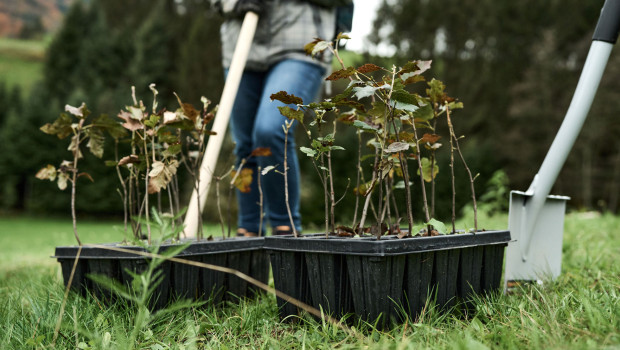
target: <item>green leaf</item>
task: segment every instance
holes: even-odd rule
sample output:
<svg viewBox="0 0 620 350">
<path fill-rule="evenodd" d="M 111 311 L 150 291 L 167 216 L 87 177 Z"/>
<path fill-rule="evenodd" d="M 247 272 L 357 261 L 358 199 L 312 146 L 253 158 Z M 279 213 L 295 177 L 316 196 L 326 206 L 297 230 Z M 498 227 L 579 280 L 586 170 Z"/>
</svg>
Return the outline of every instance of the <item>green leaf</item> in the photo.
<svg viewBox="0 0 620 350">
<path fill-rule="evenodd" d="M 112 138 L 117 139 L 124 137 L 127 133 L 126 131 L 120 123 L 110 117 L 106 114 L 101 114 L 92 121 L 91 125 L 94 127 L 99 128 L 106 131 Z"/>
<path fill-rule="evenodd" d="M 88 139 L 87 148 L 89 148 L 90 152 L 98 158 L 102 158 L 104 151 L 104 146 L 105 138 L 102 132 L 98 129 L 88 129 L 87 132 Z"/>
<path fill-rule="evenodd" d="M 358 98 L 358 100 L 362 99 L 363 98 L 372 96 L 377 90 L 386 89 L 390 89 L 390 85 L 386 84 L 377 87 L 371 86 L 367 86 L 355 87 L 353 88 L 354 96 Z"/>
<path fill-rule="evenodd" d="M 376 101 L 372 103 L 372 107 L 368 112 L 368 114 L 374 117 L 384 117 L 386 114 L 386 108 L 385 104 L 377 101 Z"/>
<path fill-rule="evenodd" d="M 268 166 L 267 166 L 261 170 L 261 175 L 265 175 L 274 169 L 275 169 L 275 166 L 271 165 L 270 165 Z"/>
<path fill-rule="evenodd" d="M 314 149 L 306 147 L 300 147 L 300 151 L 307 155 L 307 156 L 312 157 L 316 156 L 317 152 Z"/>
<path fill-rule="evenodd" d="M 291 108 L 287 106 L 279 106 L 278 108 L 281 114 L 286 117 L 290 120 L 298 120 L 299 122 L 303 122 L 304 113 L 300 110 L 296 110 Z"/>
<path fill-rule="evenodd" d="M 394 189 L 404 189 L 406 188 L 405 183 L 402 179 L 401 181 L 399 181 L 394 185 Z M 414 183 L 413 182 L 409 182 L 409 184 L 411 187 Z"/>
<path fill-rule="evenodd" d="M 446 98 L 445 91 L 445 85 L 440 81 L 436 79 L 432 79 L 428 84 L 429 88 L 427 88 L 426 93 L 430 98 L 432 103 L 436 103 L 443 104 L 443 102 Z"/>
<path fill-rule="evenodd" d="M 330 42 L 326 41 L 320 41 L 316 43 L 316 44 L 313 48 L 311 54 L 313 57 L 317 54 L 329 48 L 330 44 Z"/>
<path fill-rule="evenodd" d="M 164 157 L 170 157 L 175 155 L 181 152 L 182 150 L 182 145 L 179 143 L 175 144 L 173 144 L 168 147 L 163 153 Z"/>
<path fill-rule="evenodd" d="M 448 104 L 448 108 L 452 110 L 459 109 L 463 109 L 464 107 L 463 103 L 461 102 L 451 102 Z"/>
<path fill-rule="evenodd" d="M 417 96 L 408 92 L 405 90 L 398 90 L 392 92 L 391 99 L 394 101 L 393 106 L 398 109 L 407 111 L 414 112 L 419 109 L 418 104 L 419 104 Z"/>
<path fill-rule="evenodd" d="M 44 180 L 54 181 L 56 178 L 57 173 L 56 169 L 53 165 L 49 164 L 47 166 L 39 170 L 35 176 L 35 177 L 39 179 Z"/>
<path fill-rule="evenodd" d="M 59 172 L 58 174 L 57 181 L 57 185 L 60 190 L 65 190 L 67 187 L 67 185 L 69 178 L 67 174 L 63 172 Z"/>
<path fill-rule="evenodd" d="M 337 103 L 338 103 L 345 100 L 349 97 L 350 97 L 354 87 L 350 85 L 342 92 L 342 93 L 332 97 L 331 100 L 332 102 Z"/>
<path fill-rule="evenodd" d="M 137 300 L 128 289 L 124 284 L 114 279 L 104 275 L 92 274 L 87 274 L 87 277 L 94 281 L 98 285 L 107 289 L 129 300 Z"/>
<path fill-rule="evenodd" d="M 417 110 L 413 111 L 412 115 L 413 115 L 414 119 L 418 120 L 427 121 L 432 120 L 434 116 L 434 112 L 431 104 L 429 103 L 427 104 L 421 105 Z"/>
<path fill-rule="evenodd" d="M 170 130 L 167 126 L 166 128 L 163 128 L 159 129 L 158 133 L 159 142 L 162 143 L 175 144 L 180 142 L 178 134 L 170 132 Z"/>
<path fill-rule="evenodd" d="M 435 161 L 431 170 L 431 166 L 432 162 L 427 158 L 425 157 L 421 159 L 423 177 L 425 182 L 431 182 L 436 176 L 439 170 L 439 167 Z M 418 173 L 419 175 L 419 171 L 418 169 Z"/>
<path fill-rule="evenodd" d="M 144 125 L 151 128 L 155 128 L 159 122 L 160 118 L 159 116 L 151 114 L 149 118 L 149 119 L 144 121 Z"/>
<path fill-rule="evenodd" d="M 141 121 L 144 119 L 143 110 L 143 109 L 131 106 L 127 106 L 126 108 L 129 113 L 130 113 L 130 117 L 135 120 Z"/>
<path fill-rule="evenodd" d="M 338 34 L 336 39 L 338 40 L 342 40 L 351 39 L 348 35 L 343 33 L 340 33 Z"/>
<path fill-rule="evenodd" d="M 409 149 L 410 147 L 411 146 L 407 143 L 401 142 L 392 142 L 385 150 L 386 153 L 395 153 L 405 151 Z"/>
<path fill-rule="evenodd" d="M 72 134 L 72 120 L 70 116 L 62 112 L 59 117 L 51 124 L 47 123 L 40 128 L 40 130 L 47 134 L 56 135 L 59 139 L 63 139 Z"/>
<path fill-rule="evenodd" d="M 304 46 L 304 50 L 308 55 L 312 55 L 313 57 L 318 53 L 325 50 L 325 49 L 329 48 L 330 44 L 331 43 L 317 38 L 314 41 L 309 43 Z"/>
<path fill-rule="evenodd" d="M 425 224 L 431 226 L 441 234 L 445 234 L 447 233 L 447 229 L 446 225 L 442 222 L 433 218 L 432 218 Z"/>
<path fill-rule="evenodd" d="M 353 126 L 363 131 L 367 131 L 376 132 L 377 130 L 378 129 L 364 122 L 359 120 L 355 120 L 353 123 Z"/>
</svg>

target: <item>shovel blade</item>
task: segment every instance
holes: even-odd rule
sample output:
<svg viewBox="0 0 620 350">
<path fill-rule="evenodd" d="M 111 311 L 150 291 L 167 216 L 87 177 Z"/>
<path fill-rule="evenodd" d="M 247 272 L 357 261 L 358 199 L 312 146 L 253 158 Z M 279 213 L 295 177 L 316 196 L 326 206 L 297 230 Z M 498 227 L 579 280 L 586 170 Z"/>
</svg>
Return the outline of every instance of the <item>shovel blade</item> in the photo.
<svg viewBox="0 0 620 350">
<path fill-rule="evenodd" d="M 529 201 L 532 195 L 517 191 L 512 191 L 510 197 L 509 222 L 509 229 L 512 239 L 507 248 L 505 274 L 505 286 L 511 281 L 539 281 L 557 278 L 561 272 L 562 244 L 563 238 L 564 218 L 568 197 L 551 195 L 547 197 L 545 203 L 538 212 L 532 212 L 528 206 Z M 535 220 L 532 232 L 526 232 L 527 223 L 531 220 Z"/>
</svg>

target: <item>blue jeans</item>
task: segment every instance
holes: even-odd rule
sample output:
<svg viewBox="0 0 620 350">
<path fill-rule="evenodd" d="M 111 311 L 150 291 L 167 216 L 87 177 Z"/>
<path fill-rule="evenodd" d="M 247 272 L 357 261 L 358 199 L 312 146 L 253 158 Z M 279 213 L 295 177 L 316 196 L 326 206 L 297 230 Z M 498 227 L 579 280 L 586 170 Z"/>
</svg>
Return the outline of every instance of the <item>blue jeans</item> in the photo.
<svg viewBox="0 0 620 350">
<path fill-rule="evenodd" d="M 242 193 L 237 190 L 237 198 L 239 211 L 238 226 L 250 232 L 259 233 L 260 209 L 260 197 L 257 178 L 259 165 L 263 170 L 268 166 L 275 166 L 279 172 L 271 171 L 260 178 L 263 195 L 263 209 L 266 214 L 266 218 L 272 227 L 291 225 L 286 205 L 285 195 L 284 166 L 285 133 L 283 127 L 287 118 L 281 115 L 277 107 L 284 105 L 278 101 L 270 101 L 271 94 L 284 91 L 302 98 L 306 104 L 314 100 L 320 88 L 325 70 L 321 66 L 297 60 L 283 60 L 264 72 L 244 71 L 231 115 L 230 124 L 233 139 L 236 144 L 234 150 L 238 165 L 242 159 L 248 160 L 244 167 L 253 171 L 253 176 L 250 193 Z M 294 136 L 296 121 L 293 128 L 289 130 L 287 144 L 288 183 L 289 203 L 294 224 L 297 230 L 301 230 L 300 201 L 300 176 Z M 254 157 L 248 158 L 251 152 L 258 147 L 266 147 L 271 150 L 272 156 Z M 265 219 L 263 227 L 268 223 Z"/>
</svg>

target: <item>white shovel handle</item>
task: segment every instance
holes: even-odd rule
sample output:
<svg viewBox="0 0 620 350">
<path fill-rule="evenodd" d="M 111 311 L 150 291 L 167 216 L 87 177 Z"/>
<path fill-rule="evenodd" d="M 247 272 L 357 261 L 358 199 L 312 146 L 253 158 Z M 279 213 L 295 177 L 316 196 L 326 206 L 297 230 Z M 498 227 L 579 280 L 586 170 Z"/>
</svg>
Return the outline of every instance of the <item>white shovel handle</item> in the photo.
<svg viewBox="0 0 620 350">
<path fill-rule="evenodd" d="M 256 13 L 251 12 L 247 12 L 244 18 L 222 94 L 219 106 L 214 121 L 212 129 L 216 134 L 209 138 L 200 170 L 198 191 L 194 190 L 191 197 L 184 222 L 185 227 L 184 232 L 187 238 L 196 237 L 198 230 L 199 218 L 205 205 L 209 188 L 212 181 L 213 174 L 225 135 L 231 112 L 255 33 L 259 17 Z"/>
</svg>

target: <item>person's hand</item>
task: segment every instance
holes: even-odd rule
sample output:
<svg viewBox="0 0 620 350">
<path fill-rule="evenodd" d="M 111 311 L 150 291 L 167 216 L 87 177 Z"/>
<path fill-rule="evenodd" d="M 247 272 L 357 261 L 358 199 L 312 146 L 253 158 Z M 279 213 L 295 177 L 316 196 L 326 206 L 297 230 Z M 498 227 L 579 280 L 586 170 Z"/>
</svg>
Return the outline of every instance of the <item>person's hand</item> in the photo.
<svg viewBox="0 0 620 350">
<path fill-rule="evenodd" d="M 264 4 L 263 0 L 238 0 L 234 8 L 234 12 L 240 16 L 246 15 L 244 14 L 248 12 L 253 12 L 257 14 L 261 14 L 264 9 Z"/>
</svg>

